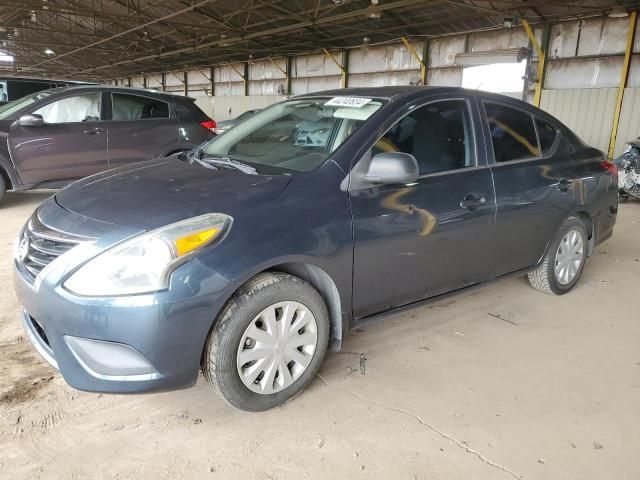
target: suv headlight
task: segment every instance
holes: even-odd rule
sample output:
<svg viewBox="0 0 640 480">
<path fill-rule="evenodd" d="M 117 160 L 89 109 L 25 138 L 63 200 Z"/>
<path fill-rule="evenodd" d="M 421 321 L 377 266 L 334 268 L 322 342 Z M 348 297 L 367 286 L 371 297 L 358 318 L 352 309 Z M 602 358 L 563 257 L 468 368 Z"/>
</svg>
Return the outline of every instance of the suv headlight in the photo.
<svg viewBox="0 0 640 480">
<path fill-rule="evenodd" d="M 82 266 L 64 283 L 64 287 L 73 293 L 83 296 L 115 296 L 148 293 L 168 288 L 170 274 L 176 267 L 190 258 L 200 249 L 223 237 L 231 226 L 232 218 L 226 214 L 213 213 L 196 217 L 168 225 L 134 237 L 105 251 Z"/>
</svg>

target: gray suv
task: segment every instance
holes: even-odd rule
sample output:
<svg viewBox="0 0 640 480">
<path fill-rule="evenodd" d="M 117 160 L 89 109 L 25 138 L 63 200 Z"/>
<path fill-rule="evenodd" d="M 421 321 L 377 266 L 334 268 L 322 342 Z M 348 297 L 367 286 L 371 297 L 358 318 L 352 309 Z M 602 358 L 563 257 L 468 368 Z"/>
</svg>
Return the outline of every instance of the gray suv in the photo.
<svg viewBox="0 0 640 480">
<path fill-rule="evenodd" d="M 527 104 L 505 97 L 452 88 L 387 87 L 325 91 L 291 99 L 267 108 L 190 153 L 154 162 L 127 166 L 84 179 L 63 190 L 42 204 L 24 227 L 15 245 L 14 280 L 25 330 L 37 350 L 76 388 L 91 391 L 132 393 L 183 388 L 195 384 L 200 369 L 213 387 L 231 404 L 247 411 L 265 410 L 291 399 L 313 380 L 328 347 L 339 350 L 349 329 L 381 315 L 504 276 L 526 274 L 534 288 L 550 294 L 565 294 L 575 286 L 594 246 L 612 236 L 618 207 L 616 167 L 551 116 Z"/>
<path fill-rule="evenodd" d="M 57 188 L 77 179 L 112 168 L 144 160 L 148 160 L 191 149 L 214 136 L 215 123 L 196 106 L 192 98 L 148 90 L 93 85 L 58 88 L 37 92 L 0 107 L 0 200 L 6 190 L 23 190 L 35 188 Z"/>
</svg>

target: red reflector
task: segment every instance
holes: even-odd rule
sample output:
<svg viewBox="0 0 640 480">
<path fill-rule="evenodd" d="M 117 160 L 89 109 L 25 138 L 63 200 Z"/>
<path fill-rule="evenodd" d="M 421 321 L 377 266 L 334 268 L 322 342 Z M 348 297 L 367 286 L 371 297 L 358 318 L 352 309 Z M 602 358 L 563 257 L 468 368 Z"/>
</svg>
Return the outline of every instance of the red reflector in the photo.
<svg viewBox="0 0 640 480">
<path fill-rule="evenodd" d="M 206 121 L 200 122 L 200 125 L 205 128 L 212 130 L 214 130 L 217 126 L 216 122 L 213 120 L 210 120 Z"/>
<path fill-rule="evenodd" d="M 607 160 L 603 160 L 605 161 L 602 161 L 601 166 L 612 174 L 613 176 L 618 177 L 618 169 L 616 165 L 612 162 Z"/>
</svg>

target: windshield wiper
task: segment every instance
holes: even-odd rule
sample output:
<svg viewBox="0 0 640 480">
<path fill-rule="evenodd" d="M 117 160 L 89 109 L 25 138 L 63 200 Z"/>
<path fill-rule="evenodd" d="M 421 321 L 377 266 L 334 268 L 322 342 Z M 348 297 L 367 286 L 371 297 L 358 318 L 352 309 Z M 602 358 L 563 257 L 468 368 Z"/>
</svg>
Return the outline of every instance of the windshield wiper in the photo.
<svg viewBox="0 0 640 480">
<path fill-rule="evenodd" d="M 226 168 L 234 168 L 248 174 L 258 174 L 257 170 L 253 167 L 244 163 L 232 159 L 228 157 L 222 156 L 207 155 L 202 153 L 201 149 L 198 156 L 198 160 L 209 165 Z"/>
</svg>

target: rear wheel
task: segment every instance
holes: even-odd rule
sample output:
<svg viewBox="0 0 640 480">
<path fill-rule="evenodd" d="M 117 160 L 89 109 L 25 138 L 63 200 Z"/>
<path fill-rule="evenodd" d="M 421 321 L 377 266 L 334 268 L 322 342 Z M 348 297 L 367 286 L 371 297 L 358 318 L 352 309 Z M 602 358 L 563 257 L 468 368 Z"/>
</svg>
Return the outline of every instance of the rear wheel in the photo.
<svg viewBox="0 0 640 480">
<path fill-rule="evenodd" d="M 233 406 L 246 411 L 263 411 L 279 405 L 296 396 L 313 380 L 327 349 L 330 328 L 328 313 L 322 297 L 312 286 L 297 277 L 277 272 L 261 273 L 246 284 L 235 294 L 222 311 L 207 341 L 203 359 L 203 372 L 208 381 L 221 396 Z"/>
<path fill-rule="evenodd" d="M 582 221 L 572 217 L 565 222 L 549 248 L 541 265 L 527 275 L 532 286 L 538 290 L 551 294 L 560 295 L 567 293 L 575 286 L 582 272 L 587 258 L 588 238 L 586 229 Z"/>
</svg>

